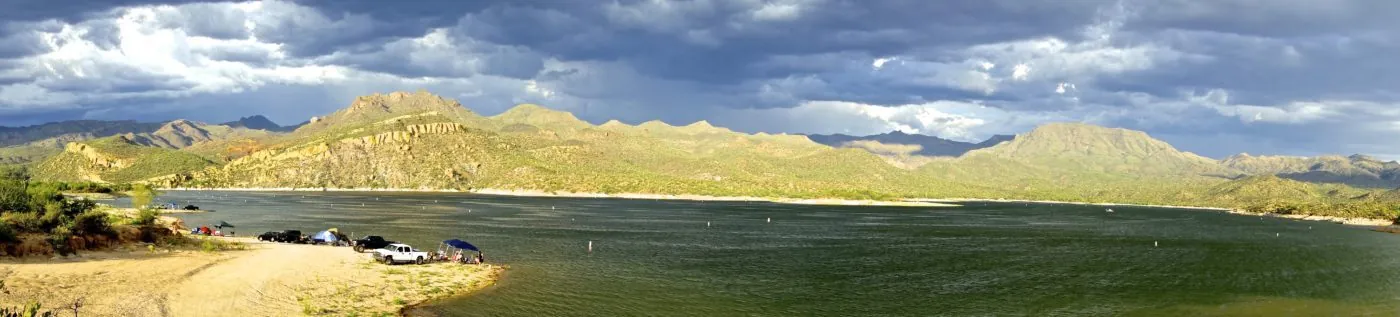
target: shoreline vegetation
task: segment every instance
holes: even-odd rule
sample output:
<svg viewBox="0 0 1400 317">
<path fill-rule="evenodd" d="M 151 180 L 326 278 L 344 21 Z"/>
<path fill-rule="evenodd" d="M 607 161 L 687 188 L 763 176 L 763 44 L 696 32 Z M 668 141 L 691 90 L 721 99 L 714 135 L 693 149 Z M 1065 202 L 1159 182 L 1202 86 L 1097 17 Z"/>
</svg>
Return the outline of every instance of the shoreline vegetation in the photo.
<svg viewBox="0 0 1400 317">
<path fill-rule="evenodd" d="M 619 194 L 561 192 L 550 192 L 534 190 L 482 189 L 471 190 L 375 188 L 288 188 L 167 188 L 161 190 L 184 191 L 240 191 L 263 192 L 410 192 L 433 193 L 464 193 L 505 196 L 539 197 L 600 198 L 662 200 L 763 202 L 816 205 L 845 206 L 900 206 L 923 207 L 958 207 L 965 203 L 980 202 L 1054 204 L 1103 206 L 1107 207 L 1120 206 L 1182 209 L 1225 212 L 1232 214 L 1255 216 L 1267 216 L 1292 219 L 1330 222 L 1358 226 L 1388 226 L 1394 223 L 1394 219 L 1345 217 L 1252 212 L 1239 208 L 1175 205 L 1117 203 L 1101 203 L 1043 200 L 955 198 L 927 199 L 922 198 L 893 201 L 831 199 L 792 199 L 743 196 L 672 195 L 666 194 L 625 193 Z"/>
<path fill-rule="evenodd" d="M 248 237 L 203 237 L 199 240 L 240 246 L 229 250 L 215 251 L 193 249 L 141 248 L 130 246 L 108 251 L 95 251 L 58 259 L 12 258 L 0 259 L 0 279 L 4 280 L 5 296 L 0 296 L 0 307 L 16 307 L 38 303 L 45 309 L 61 309 L 82 298 L 84 315 L 164 315 L 249 316 L 336 315 L 357 314 L 366 316 L 397 315 L 406 308 L 434 300 L 468 294 L 493 285 L 505 267 L 493 265 L 465 265 L 445 263 L 388 266 L 372 262 L 366 254 L 352 252 L 350 248 L 261 242 Z"/>
</svg>

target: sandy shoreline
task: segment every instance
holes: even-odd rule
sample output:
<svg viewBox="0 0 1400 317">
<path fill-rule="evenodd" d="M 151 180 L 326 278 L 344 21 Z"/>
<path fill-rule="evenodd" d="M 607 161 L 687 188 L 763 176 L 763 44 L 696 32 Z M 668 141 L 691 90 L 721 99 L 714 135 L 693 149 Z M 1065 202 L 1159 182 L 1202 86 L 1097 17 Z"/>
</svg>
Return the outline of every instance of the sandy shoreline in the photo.
<svg viewBox="0 0 1400 317">
<path fill-rule="evenodd" d="M 1333 222 L 1347 225 L 1362 226 L 1389 226 L 1395 223 L 1391 220 L 1385 219 L 1363 218 L 1352 218 L 1328 216 L 1304 215 L 1265 213 L 1257 213 L 1240 210 L 1228 210 L 1229 213 L 1234 214 L 1256 216 L 1266 216 L 1282 218 L 1304 220 Z"/>
<path fill-rule="evenodd" d="M 1100 203 L 1078 202 L 1038 200 L 998 199 L 953 198 L 947 198 L 945 199 L 913 199 L 913 201 L 953 203 L 982 202 L 1015 203 L 1059 204 L 1074 205 L 1101 206 L 1116 206 L 1139 207 L 1182 209 L 1204 210 L 1217 211 L 1232 211 L 1228 208 L 1192 206 L 1168 205 L 1136 204 L 1114 203 Z"/>
<path fill-rule="evenodd" d="M 666 194 L 622 193 L 617 194 L 564 192 L 550 192 L 534 190 L 478 189 L 469 191 L 434 189 L 396 189 L 374 188 L 216 188 L 162 188 L 167 191 L 240 191 L 263 192 L 294 192 L 298 191 L 315 192 L 394 192 L 451 193 L 466 193 L 487 195 L 533 197 L 605 198 L 659 200 L 758 202 L 811 205 L 856 206 L 901 206 L 924 207 L 955 207 L 959 205 L 939 202 L 909 200 L 891 201 L 833 199 L 793 199 L 744 196 L 714 196 L 682 194 L 678 195 Z"/>
<path fill-rule="evenodd" d="M 54 259 L 42 258 L 0 259 L 0 280 L 4 281 L 6 295 L 0 296 L 0 305 L 13 307 L 37 300 L 46 310 L 64 307 L 81 298 L 84 304 L 82 316 L 273 316 L 357 314 L 367 316 L 386 314 L 396 315 L 403 308 L 430 300 L 470 293 L 493 284 L 503 268 L 492 265 L 464 265 L 443 263 L 423 265 L 385 265 L 371 262 L 367 255 L 342 247 L 266 243 L 247 238 L 213 238 L 244 244 L 247 250 L 208 252 L 185 250 L 148 250 L 141 247 L 129 247 L 124 250 L 85 252 L 80 256 Z"/>
<path fill-rule="evenodd" d="M 481 189 L 468 191 L 433 189 L 335 188 L 169 188 L 161 190 L 189 191 L 247 191 L 264 192 L 287 191 L 367 192 L 417 192 L 468 193 L 490 195 L 534 197 L 608 198 L 631 199 L 705 201 L 731 201 L 768 202 L 790 204 L 845 206 L 909 206 L 932 207 L 957 207 L 970 202 L 1026 203 L 1080 205 L 1093 206 L 1121 206 L 1199 210 L 1224 212 L 1243 215 L 1266 216 L 1315 221 L 1325 221 L 1358 226 L 1386 226 L 1392 224 L 1392 220 L 1387 219 L 1334 217 L 1330 216 L 1267 214 L 1252 213 L 1230 208 L 1194 206 L 1113 203 L 1097 203 L 1039 200 L 1004 199 L 951 198 L 928 199 L 924 198 L 895 201 L 854 200 L 836 199 L 790 199 L 743 196 L 719 196 L 625 193 L 615 194 L 595 193 L 549 192 L 533 190 Z"/>
<path fill-rule="evenodd" d="M 1328 216 L 1280 214 L 1272 213 L 1255 213 L 1237 209 L 1214 207 L 1167 205 L 1108 203 L 1069 202 L 1058 201 L 991 199 L 973 199 L 958 198 L 954 199 L 917 199 L 914 201 L 942 202 L 953 203 L 984 202 L 1021 203 L 1056 204 L 1099 206 L 1109 207 L 1114 206 L 1146 207 L 1157 208 L 1187 209 L 1224 212 L 1232 214 L 1255 216 L 1266 216 L 1301 220 L 1333 222 L 1347 225 L 1364 226 L 1388 226 L 1393 224 L 1392 220 L 1386 219 L 1364 218 L 1352 218 Z"/>
</svg>

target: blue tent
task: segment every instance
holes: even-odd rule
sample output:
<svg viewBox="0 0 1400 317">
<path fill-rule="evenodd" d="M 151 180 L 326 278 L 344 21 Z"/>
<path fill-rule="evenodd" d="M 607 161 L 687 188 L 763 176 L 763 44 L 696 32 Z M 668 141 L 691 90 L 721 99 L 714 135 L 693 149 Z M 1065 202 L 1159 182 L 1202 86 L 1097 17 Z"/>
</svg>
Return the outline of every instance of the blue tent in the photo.
<svg viewBox="0 0 1400 317">
<path fill-rule="evenodd" d="M 451 239 L 443 241 L 444 244 L 460 249 L 463 249 L 475 251 L 481 251 L 477 247 L 465 241 L 457 239 Z"/>
<path fill-rule="evenodd" d="M 326 242 L 336 242 L 340 240 L 335 233 L 331 230 L 322 231 L 317 233 L 310 238 L 313 240 L 320 240 Z"/>
</svg>

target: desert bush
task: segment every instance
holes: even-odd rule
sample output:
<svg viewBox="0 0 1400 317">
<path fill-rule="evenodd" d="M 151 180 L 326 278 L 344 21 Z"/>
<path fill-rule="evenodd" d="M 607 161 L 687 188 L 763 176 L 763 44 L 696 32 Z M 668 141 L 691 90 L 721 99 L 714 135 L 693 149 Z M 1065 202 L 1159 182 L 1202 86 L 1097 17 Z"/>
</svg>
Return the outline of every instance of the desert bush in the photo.
<svg viewBox="0 0 1400 317">
<path fill-rule="evenodd" d="M 113 236 L 115 233 L 107 221 L 107 217 L 106 213 L 98 211 L 89 211 L 79 215 L 72 220 L 70 227 L 71 234 L 82 235 L 90 235 Z"/>
<path fill-rule="evenodd" d="M 130 224 L 138 226 L 149 226 L 154 225 L 160 213 L 159 210 L 153 209 L 140 209 L 134 218 L 132 218 Z"/>
<path fill-rule="evenodd" d="M 43 222 L 42 218 L 38 213 L 30 212 L 10 212 L 0 216 L 0 222 L 4 222 L 14 229 L 20 232 L 44 232 L 48 229 Z"/>
<path fill-rule="evenodd" d="M 59 315 L 52 311 L 41 311 L 42 306 L 39 303 L 35 302 L 24 306 L 16 308 L 8 307 L 0 307 L 0 317 L 56 317 Z"/>
<path fill-rule="evenodd" d="M 2 221 L 0 221 L 0 245 L 19 242 L 18 235 L 15 230 L 11 228 L 9 224 Z"/>
</svg>

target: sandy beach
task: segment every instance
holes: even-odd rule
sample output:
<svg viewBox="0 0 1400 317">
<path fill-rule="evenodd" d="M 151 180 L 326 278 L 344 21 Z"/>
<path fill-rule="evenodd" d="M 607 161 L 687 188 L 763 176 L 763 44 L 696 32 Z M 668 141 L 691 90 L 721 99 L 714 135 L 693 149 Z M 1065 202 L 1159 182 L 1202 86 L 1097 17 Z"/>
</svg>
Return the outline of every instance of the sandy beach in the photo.
<svg viewBox="0 0 1400 317">
<path fill-rule="evenodd" d="M 1393 220 L 1385 219 L 1361 218 L 1353 218 L 1326 216 L 1306 215 L 1283 214 L 1267 213 L 1257 213 L 1240 210 L 1228 210 L 1229 213 L 1235 214 L 1257 216 L 1266 216 L 1301 220 L 1320 221 L 1339 223 L 1347 225 L 1364 226 L 1389 226 L 1393 224 Z"/>
<path fill-rule="evenodd" d="M 742 196 L 721 196 L 626 193 L 609 194 L 603 193 L 551 192 L 535 190 L 479 189 L 468 191 L 433 189 L 397 189 L 375 188 L 218 188 L 162 188 L 167 191 L 245 191 L 268 192 L 288 191 L 331 192 L 416 192 L 467 193 L 487 195 L 533 197 L 609 198 L 628 199 L 705 201 L 740 201 L 765 202 L 810 205 L 867 206 L 906 206 L 929 207 L 956 207 L 959 205 L 941 202 L 908 200 L 894 201 L 862 200 L 832 199 L 795 199 Z"/>
<path fill-rule="evenodd" d="M 42 258 L 0 259 L 0 279 L 4 282 L 0 294 L 0 306 L 17 306 L 33 301 L 41 303 L 45 309 L 69 307 L 78 299 L 82 300 L 81 316 L 274 316 L 359 314 L 363 315 L 396 314 L 405 307 L 436 298 L 466 294 L 492 285 L 504 268 L 492 265 L 427 264 L 390 266 L 372 262 L 368 254 L 356 253 L 345 247 L 267 243 L 248 238 L 212 238 L 241 243 L 246 250 L 205 252 L 190 250 L 151 250 L 134 247 L 123 250 L 84 253 L 80 256 L 54 259 Z"/>
<path fill-rule="evenodd" d="M 956 203 L 983 202 L 1022 203 L 1059 204 L 1105 206 L 1105 207 L 1118 206 L 1187 209 L 1217 211 L 1240 215 L 1265 216 L 1304 220 L 1334 222 L 1348 225 L 1365 226 L 1389 226 L 1394 222 L 1389 219 L 1359 218 L 1351 218 L 1327 216 L 1305 215 L 1290 215 L 1270 213 L 1255 213 L 1242 210 L 1228 208 L 1212 207 L 1165 205 L 1137 204 L 1107 203 L 1068 202 L 1058 201 L 1026 200 L 984 199 L 960 199 L 916 199 L 915 201 Z"/>
</svg>

